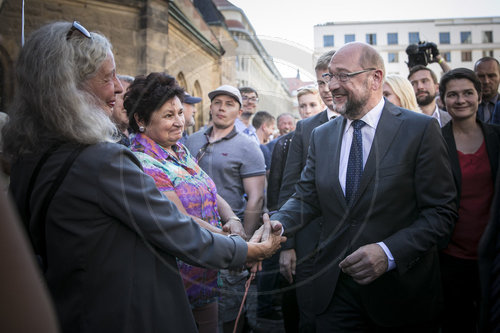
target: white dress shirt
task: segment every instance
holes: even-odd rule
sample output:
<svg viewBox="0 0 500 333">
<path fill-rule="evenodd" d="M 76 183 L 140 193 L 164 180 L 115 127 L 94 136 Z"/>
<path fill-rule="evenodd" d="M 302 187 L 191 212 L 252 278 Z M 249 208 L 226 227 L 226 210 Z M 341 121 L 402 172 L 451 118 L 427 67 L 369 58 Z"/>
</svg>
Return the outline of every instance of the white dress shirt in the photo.
<svg viewBox="0 0 500 333">
<path fill-rule="evenodd" d="M 328 120 L 332 120 L 332 118 L 334 118 L 338 116 L 338 113 L 337 113 L 333 111 L 327 107 L 326 110 L 327 110 L 327 114 Z"/>
<path fill-rule="evenodd" d="M 377 126 L 381 116 L 385 103 L 384 98 L 382 98 L 378 104 L 360 119 L 365 122 L 365 126 L 361 127 L 363 154 L 363 168 L 364 168 L 370 152 Z M 353 120 L 347 119 L 347 120 L 342 138 L 339 165 L 339 180 L 344 194 L 345 196 L 346 178 L 348 161 L 353 137 L 353 130 L 352 124 Z M 383 242 L 379 242 L 378 245 L 381 246 L 388 258 L 388 271 L 394 269 L 396 266 L 394 259 L 391 252 Z"/>
<path fill-rule="evenodd" d="M 439 108 L 436 103 L 436 105 L 435 110 L 432 115 L 435 119 L 437 119 L 438 122 L 440 127 L 443 127 L 442 124 L 440 116 Z"/>
</svg>

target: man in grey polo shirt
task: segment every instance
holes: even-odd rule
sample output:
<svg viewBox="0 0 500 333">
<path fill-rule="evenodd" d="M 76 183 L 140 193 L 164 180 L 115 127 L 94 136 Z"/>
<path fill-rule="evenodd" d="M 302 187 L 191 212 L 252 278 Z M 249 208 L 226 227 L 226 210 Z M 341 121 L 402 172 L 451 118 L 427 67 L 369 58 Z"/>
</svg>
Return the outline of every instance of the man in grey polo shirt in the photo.
<svg viewBox="0 0 500 333">
<path fill-rule="evenodd" d="M 235 121 L 242 112 L 242 99 L 239 90 L 231 86 L 224 85 L 207 94 L 211 101 L 210 110 L 214 125 L 205 130 L 199 131 L 188 137 L 185 145 L 196 159 L 201 167 L 215 182 L 218 192 L 229 204 L 237 216 L 241 218 L 247 235 L 252 235 L 260 223 L 260 217 L 263 206 L 266 169 L 263 155 L 257 143 L 247 136 L 235 129 Z M 247 272 L 245 270 L 243 274 L 233 275 L 222 274 L 224 284 L 223 291 L 219 304 L 219 317 L 224 324 L 224 331 L 232 329 L 242 297 L 242 293 Z"/>
</svg>

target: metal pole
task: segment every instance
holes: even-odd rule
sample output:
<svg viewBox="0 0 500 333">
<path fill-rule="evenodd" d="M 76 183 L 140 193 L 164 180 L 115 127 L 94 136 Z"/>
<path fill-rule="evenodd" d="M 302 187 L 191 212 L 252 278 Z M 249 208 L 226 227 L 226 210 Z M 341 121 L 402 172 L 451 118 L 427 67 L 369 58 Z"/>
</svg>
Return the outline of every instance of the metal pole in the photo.
<svg viewBox="0 0 500 333">
<path fill-rule="evenodd" d="M 22 3 L 22 31 L 21 42 L 23 47 L 24 45 L 24 40 L 25 42 L 24 36 L 24 32 L 25 20 L 24 13 L 25 1 L 23 0 Z"/>
</svg>

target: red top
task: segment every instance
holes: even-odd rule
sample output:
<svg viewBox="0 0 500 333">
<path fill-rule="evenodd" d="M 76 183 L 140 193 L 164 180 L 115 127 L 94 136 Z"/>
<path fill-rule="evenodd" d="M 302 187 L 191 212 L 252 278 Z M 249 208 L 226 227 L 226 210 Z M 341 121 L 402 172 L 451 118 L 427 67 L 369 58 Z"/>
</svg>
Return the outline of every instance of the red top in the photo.
<svg viewBox="0 0 500 333">
<path fill-rule="evenodd" d="M 449 246 L 443 251 L 447 254 L 464 259 L 477 259 L 477 250 L 480 239 L 488 223 L 491 204 L 494 192 L 493 181 L 489 160 L 484 140 L 479 149 L 474 154 L 464 154 L 457 150 L 458 154 L 461 172 L 461 191 L 460 204 L 458 212 L 458 218 Z"/>
</svg>

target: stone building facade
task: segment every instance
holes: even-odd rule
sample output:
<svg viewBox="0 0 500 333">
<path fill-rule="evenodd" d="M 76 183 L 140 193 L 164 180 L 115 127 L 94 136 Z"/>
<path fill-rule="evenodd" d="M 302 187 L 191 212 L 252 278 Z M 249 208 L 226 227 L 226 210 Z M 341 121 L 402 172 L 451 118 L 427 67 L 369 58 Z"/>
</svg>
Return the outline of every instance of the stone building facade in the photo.
<svg viewBox="0 0 500 333">
<path fill-rule="evenodd" d="M 352 41 L 359 41 L 369 43 L 379 51 L 384 60 L 387 73 L 407 76 L 409 72 L 407 64 L 408 56 L 405 49 L 411 44 L 416 44 L 420 41 L 436 43 L 441 54 L 446 60 L 451 68 L 463 67 L 473 69 L 474 63 L 483 56 L 500 57 L 500 16 L 490 16 L 492 17 L 427 19 L 415 20 L 381 21 L 351 22 L 330 22 L 314 26 L 314 42 L 315 56 L 334 48 L 338 49 L 346 43 Z M 443 73 L 438 63 L 433 63 L 428 66 L 440 77 Z"/>
<path fill-rule="evenodd" d="M 135 76 L 156 71 L 166 72 L 174 76 L 189 93 L 204 98 L 197 106 L 197 128 L 205 124 L 208 120 L 209 107 L 208 92 L 223 84 L 237 84 L 236 73 L 233 60 L 237 42 L 231 38 L 223 43 L 219 41 L 222 35 L 230 36 L 228 31 L 214 31 L 204 20 L 190 0 L 105 0 L 101 1 L 83 0 L 33 0 L 26 2 L 24 10 L 25 21 L 24 30 L 27 39 L 33 30 L 48 22 L 61 20 L 70 21 L 77 20 L 89 30 L 102 32 L 112 42 L 118 73 Z M 5 0 L 1 2 L 0 13 L 0 82 L 1 106 L 3 111 L 12 98 L 14 90 L 13 64 L 21 47 L 22 23 L 22 1 L 12 0 Z"/>
<path fill-rule="evenodd" d="M 102 32 L 112 42 L 118 73 L 135 76 L 155 72 L 166 72 L 174 76 L 187 91 L 194 96 L 202 97 L 203 101 L 197 105 L 196 129 L 207 123 L 209 118 L 209 107 L 208 92 L 223 84 L 238 86 L 245 84 L 256 86 L 263 96 L 261 106 L 267 108 L 274 113 L 288 108 L 289 96 L 283 79 L 263 48 L 258 51 L 254 66 L 243 70 L 245 60 L 239 53 L 248 48 L 247 42 L 234 35 L 236 31 L 227 25 L 221 12 L 217 7 L 216 1 L 174 0 L 31 0 L 25 2 L 24 15 L 24 32 L 27 39 L 33 30 L 48 22 L 61 20 L 68 21 L 77 20 L 90 31 Z M 13 96 L 14 88 L 13 64 L 19 52 L 22 42 L 22 0 L 0 0 L 0 86 L 0 110 L 5 110 Z M 214 17 L 220 18 L 208 23 L 203 15 L 208 9 Z M 258 41 L 252 37 L 250 42 L 260 47 Z M 250 80 L 249 68 L 251 70 L 254 80 Z"/>
</svg>

